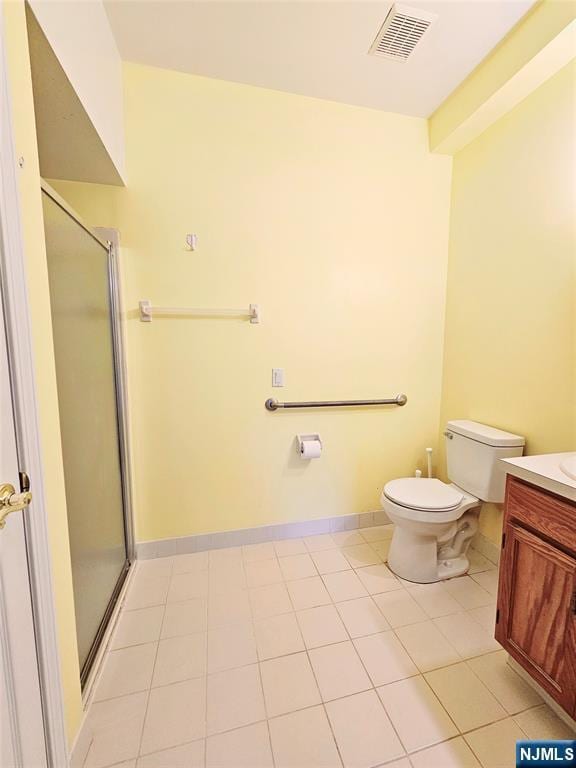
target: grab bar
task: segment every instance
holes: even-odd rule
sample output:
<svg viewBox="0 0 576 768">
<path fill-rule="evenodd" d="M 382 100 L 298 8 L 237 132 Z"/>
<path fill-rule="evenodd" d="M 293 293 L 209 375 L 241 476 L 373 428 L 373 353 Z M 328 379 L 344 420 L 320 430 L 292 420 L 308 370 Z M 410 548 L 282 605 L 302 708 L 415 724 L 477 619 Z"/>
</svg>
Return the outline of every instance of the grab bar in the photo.
<svg viewBox="0 0 576 768">
<path fill-rule="evenodd" d="M 279 409 L 308 408 L 335 407 L 393 405 L 404 406 L 407 402 L 407 396 L 399 393 L 396 397 L 384 399 L 326 401 L 279 402 L 273 398 L 266 399 L 265 406 L 268 411 L 275 411 Z"/>
</svg>

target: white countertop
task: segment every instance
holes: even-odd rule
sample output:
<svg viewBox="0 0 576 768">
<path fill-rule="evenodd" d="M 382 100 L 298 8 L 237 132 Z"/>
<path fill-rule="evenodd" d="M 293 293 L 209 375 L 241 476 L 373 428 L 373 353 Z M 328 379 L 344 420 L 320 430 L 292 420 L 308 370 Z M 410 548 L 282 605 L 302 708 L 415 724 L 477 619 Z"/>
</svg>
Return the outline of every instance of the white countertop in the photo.
<svg viewBox="0 0 576 768">
<path fill-rule="evenodd" d="M 506 466 L 506 472 L 573 501 L 576 501 L 576 481 L 572 479 L 560 469 L 560 462 L 573 455 L 573 451 L 569 453 L 560 453 L 525 456 L 516 458 L 500 459 Z"/>
</svg>

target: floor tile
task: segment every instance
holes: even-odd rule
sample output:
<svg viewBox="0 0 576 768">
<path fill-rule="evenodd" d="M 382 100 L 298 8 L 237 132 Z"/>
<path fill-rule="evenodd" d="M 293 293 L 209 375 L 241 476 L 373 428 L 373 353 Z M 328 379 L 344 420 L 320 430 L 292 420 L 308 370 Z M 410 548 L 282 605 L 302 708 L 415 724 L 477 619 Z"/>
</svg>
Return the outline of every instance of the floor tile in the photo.
<svg viewBox="0 0 576 768">
<path fill-rule="evenodd" d="M 331 598 L 320 576 L 314 576 L 314 577 L 288 582 L 287 586 L 291 601 L 295 610 L 301 610 L 331 603 Z"/>
<path fill-rule="evenodd" d="M 466 741 L 482 764 L 483 768 L 512 768 L 515 764 L 515 753 L 516 741 L 525 739 L 525 735 L 517 724 L 511 718 L 487 726 L 464 735 Z"/>
<path fill-rule="evenodd" d="M 275 559 L 252 562 L 245 563 L 245 570 L 248 587 L 255 587 L 273 584 L 283 582 L 283 577 L 277 559 Z"/>
<path fill-rule="evenodd" d="M 365 587 L 370 594 L 376 594 L 402 588 L 402 584 L 387 567 L 386 565 L 382 564 L 359 568 L 356 572 Z"/>
<path fill-rule="evenodd" d="M 137 760 L 137 768 L 204 768 L 204 757 L 205 749 L 204 740 L 199 740 L 190 743 L 142 756 Z"/>
<path fill-rule="evenodd" d="M 470 567 L 468 573 L 470 575 L 484 571 L 493 570 L 497 568 L 494 564 L 479 552 L 471 547 L 467 554 L 470 563 Z"/>
<path fill-rule="evenodd" d="M 351 641 L 346 642 L 325 646 L 308 651 L 310 659 L 323 701 L 327 701 L 363 691 L 372 687 L 370 680 Z"/>
<path fill-rule="evenodd" d="M 138 578 L 137 572 L 133 581 L 128 591 L 124 605 L 125 609 L 130 610 L 165 604 L 170 582 L 170 578 L 166 576 L 145 578 Z"/>
<path fill-rule="evenodd" d="M 198 573 L 208 569 L 209 557 L 209 553 L 207 552 L 202 552 L 180 555 L 174 557 L 173 569 L 172 572 L 175 575 L 186 573 Z"/>
<path fill-rule="evenodd" d="M 506 717 L 507 713 L 490 692 L 464 662 L 433 671 L 425 674 L 425 678 L 446 710 L 462 733 L 469 731 Z"/>
<path fill-rule="evenodd" d="M 542 703 L 542 699 L 535 690 L 514 671 L 507 662 L 507 655 L 505 651 L 500 651 L 468 660 L 468 665 L 477 676 L 486 686 L 509 714 L 516 714 L 524 710 Z"/>
<path fill-rule="evenodd" d="M 458 578 L 446 580 L 443 583 L 446 589 L 462 607 L 467 610 L 487 605 L 491 605 L 494 601 L 494 597 L 469 576 L 464 576 Z"/>
<path fill-rule="evenodd" d="M 85 764 L 85 768 L 100 768 L 133 758 L 138 755 L 139 746 L 146 710 L 148 693 L 138 693 L 90 705 L 86 725 L 93 733 L 93 739 L 88 752 Z"/>
<path fill-rule="evenodd" d="M 321 534 L 304 538 L 303 541 L 308 552 L 316 552 L 328 549 L 332 549 L 337 547 L 336 543 L 330 534 Z"/>
<path fill-rule="evenodd" d="M 396 634 L 414 662 L 422 672 L 445 666 L 460 661 L 460 656 L 456 650 L 448 641 L 431 620 L 422 623 L 405 626 L 397 629 Z"/>
<path fill-rule="evenodd" d="M 484 628 L 493 635 L 495 630 L 496 604 L 473 609 L 468 611 L 468 614 Z"/>
<path fill-rule="evenodd" d="M 242 549 L 243 559 L 245 563 L 248 562 L 253 562 L 276 558 L 276 553 L 272 542 L 264 542 L 243 546 Z"/>
<path fill-rule="evenodd" d="M 378 693 L 391 720 L 406 750 L 410 752 L 430 746 L 458 735 L 458 731 L 436 698 L 424 679 L 420 676 L 397 682 L 378 688 Z"/>
<path fill-rule="evenodd" d="M 340 550 L 336 549 L 331 549 L 311 553 L 311 557 L 317 569 L 320 574 L 328 574 L 352 569 L 351 566 Z"/>
<path fill-rule="evenodd" d="M 226 564 L 220 566 L 216 566 L 210 570 L 209 579 L 209 594 L 212 595 L 226 593 L 235 593 L 240 590 L 245 590 L 247 587 L 247 582 L 243 562 Z"/>
<path fill-rule="evenodd" d="M 289 613 L 271 617 L 255 622 L 254 628 L 258 657 L 261 661 L 305 650 L 304 644 L 298 623 L 294 614 Z"/>
<path fill-rule="evenodd" d="M 471 578 L 488 592 L 494 596 L 496 596 L 498 592 L 498 583 L 499 575 L 497 569 L 489 570 L 472 574 Z"/>
<path fill-rule="evenodd" d="M 167 597 L 168 603 L 190 600 L 198 598 L 206 597 L 208 593 L 208 571 L 203 571 L 198 573 L 188 573 L 173 575 L 171 579 Z"/>
<path fill-rule="evenodd" d="M 205 632 L 192 635 L 165 639 L 160 641 L 158 649 L 152 682 L 153 687 L 170 684 L 188 679 L 204 676 L 207 670 L 207 637 Z"/>
<path fill-rule="evenodd" d="M 370 768 L 404 755 L 404 750 L 397 736 L 378 696 L 375 691 L 371 690 L 326 703 L 326 709 L 345 768 Z"/>
<path fill-rule="evenodd" d="M 150 687 L 158 643 L 149 643 L 142 645 L 134 646 L 110 652 L 106 655 L 102 673 L 95 692 L 94 700 L 98 701 L 141 691 L 146 690 Z"/>
<path fill-rule="evenodd" d="M 119 619 L 113 635 L 110 648 L 114 650 L 134 645 L 157 641 L 159 637 L 164 615 L 165 606 L 155 606 L 131 611 L 125 610 L 120 613 Z"/>
<path fill-rule="evenodd" d="M 252 614 L 248 591 L 246 590 L 233 591 L 209 593 L 208 610 L 208 629 L 215 629 L 224 627 L 239 623 L 243 623 L 251 620 Z"/>
<path fill-rule="evenodd" d="M 205 632 L 207 629 L 207 598 L 199 598 L 194 600 L 167 604 L 160 636 L 164 638 L 192 634 L 198 632 Z"/>
<path fill-rule="evenodd" d="M 371 597 L 363 597 L 352 600 L 338 603 L 336 607 L 344 623 L 349 634 L 353 638 L 360 637 L 381 632 L 389 629 L 388 623 L 380 611 Z"/>
<path fill-rule="evenodd" d="M 297 612 L 297 617 L 305 644 L 307 648 L 313 648 L 332 643 L 344 641 L 349 639 L 348 634 L 342 622 L 338 613 L 333 605 L 327 605 L 312 608 Z"/>
<path fill-rule="evenodd" d="M 418 603 L 429 618 L 436 618 L 454 613 L 458 613 L 462 611 L 462 607 L 451 595 L 446 589 L 443 583 L 434 583 L 408 587 L 408 592 Z"/>
<path fill-rule="evenodd" d="M 232 566 L 241 564 L 242 558 L 242 547 L 233 547 L 214 549 L 209 551 L 209 565 L 210 569 Z"/>
<path fill-rule="evenodd" d="M 366 596 L 367 592 L 361 581 L 353 570 L 327 574 L 322 577 L 325 585 L 333 601 L 338 602 L 344 601 Z"/>
<path fill-rule="evenodd" d="M 335 532 L 331 534 L 333 540 L 338 547 L 342 547 L 358 545 L 365 543 L 365 540 L 358 531 L 343 531 L 339 532 Z"/>
<path fill-rule="evenodd" d="M 391 544 L 391 538 L 386 540 L 372 542 L 370 545 L 380 558 L 382 562 L 387 562 L 390 548 Z"/>
<path fill-rule="evenodd" d="M 314 707 L 271 719 L 269 723 L 272 747 L 276 768 L 338 768 L 342 765 L 326 715 L 323 707 Z"/>
<path fill-rule="evenodd" d="M 434 623 L 463 658 L 470 658 L 491 651 L 499 650 L 501 646 L 488 631 L 483 628 L 470 616 L 465 612 L 458 613 L 434 619 Z"/>
<path fill-rule="evenodd" d="M 321 703 L 321 699 L 307 654 L 303 652 L 266 661 L 260 664 L 264 694 L 268 716 L 272 717 Z"/>
<path fill-rule="evenodd" d="M 353 568 L 359 568 L 370 565 L 380 564 L 382 561 L 380 557 L 372 547 L 368 544 L 362 544 L 343 548 L 340 550 Z"/>
<path fill-rule="evenodd" d="M 207 682 L 207 730 L 209 735 L 248 725 L 265 719 L 264 701 L 258 665 L 248 666 L 222 672 L 209 676 Z"/>
<path fill-rule="evenodd" d="M 260 722 L 231 731 L 209 737 L 206 743 L 206 768 L 273 768 L 273 764 L 268 727 L 265 722 Z"/>
<path fill-rule="evenodd" d="M 288 581 L 310 577 L 317 575 L 317 571 L 309 553 L 292 555 L 279 558 L 279 563 L 284 579 Z"/>
<path fill-rule="evenodd" d="M 277 558 L 307 553 L 307 549 L 302 538 L 295 538 L 293 539 L 286 539 L 275 541 L 273 544 Z"/>
<path fill-rule="evenodd" d="M 402 589 L 375 595 L 373 599 L 377 606 L 388 622 L 394 628 L 424 621 L 428 618 L 420 606 L 408 592 L 407 590 Z"/>
<path fill-rule="evenodd" d="M 142 738 L 141 753 L 155 752 L 204 737 L 206 729 L 206 679 L 196 679 L 157 688 L 151 690 Z"/>
<path fill-rule="evenodd" d="M 208 632 L 208 674 L 255 663 L 258 661 L 253 626 L 252 622 L 246 622 L 242 624 L 237 624 L 232 627 L 225 627 Z"/>
<path fill-rule="evenodd" d="M 360 638 L 353 641 L 356 649 L 375 686 L 383 685 L 418 674 L 417 668 L 398 639 L 393 632 L 389 631 Z"/>
<path fill-rule="evenodd" d="M 480 764 L 467 744 L 461 736 L 454 739 L 444 742 L 411 755 L 411 761 L 414 768 L 481 768 Z"/>
<path fill-rule="evenodd" d="M 135 573 L 138 579 L 146 578 L 144 579 L 159 577 L 171 577 L 176 558 L 172 557 L 165 557 L 163 558 L 155 558 L 143 560 L 137 560 L 136 563 Z"/>
<path fill-rule="evenodd" d="M 530 739 L 575 739 L 575 732 L 546 705 L 544 705 L 526 711 L 514 717 L 515 722 L 518 724 Z"/>
<path fill-rule="evenodd" d="M 359 532 L 362 538 L 367 542 L 373 542 L 385 540 L 389 540 L 393 537 L 394 527 L 393 523 L 388 525 L 376 526 L 360 529 Z"/>
<path fill-rule="evenodd" d="M 404 758 L 397 761 L 393 761 L 389 763 L 386 763 L 385 768 L 413 768 L 408 758 Z"/>
<path fill-rule="evenodd" d="M 269 617 L 291 612 L 293 608 L 288 592 L 287 586 L 283 583 L 279 583 L 253 588 L 249 590 L 249 596 L 254 620 L 264 619 Z M 297 582 L 289 582 L 292 584 Z"/>
</svg>

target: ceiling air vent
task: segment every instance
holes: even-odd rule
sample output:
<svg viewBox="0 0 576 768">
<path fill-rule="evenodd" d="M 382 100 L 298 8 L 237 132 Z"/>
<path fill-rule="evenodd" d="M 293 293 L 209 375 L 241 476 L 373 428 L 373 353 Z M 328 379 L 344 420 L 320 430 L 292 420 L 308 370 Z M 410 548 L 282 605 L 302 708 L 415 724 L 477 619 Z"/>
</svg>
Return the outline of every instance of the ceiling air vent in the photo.
<svg viewBox="0 0 576 768">
<path fill-rule="evenodd" d="M 369 51 L 370 54 L 400 61 L 406 61 L 411 55 L 418 44 L 436 19 L 438 15 L 414 8 L 396 4 L 392 6 Z"/>
</svg>

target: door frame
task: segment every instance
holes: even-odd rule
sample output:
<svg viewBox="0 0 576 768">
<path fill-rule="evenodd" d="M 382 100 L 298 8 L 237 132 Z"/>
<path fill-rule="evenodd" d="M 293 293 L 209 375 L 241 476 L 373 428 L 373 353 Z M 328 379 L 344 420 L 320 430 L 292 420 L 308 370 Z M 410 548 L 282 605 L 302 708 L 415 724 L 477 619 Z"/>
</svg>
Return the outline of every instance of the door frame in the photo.
<svg viewBox="0 0 576 768">
<path fill-rule="evenodd" d="M 68 765 L 68 752 L 52 574 L 37 407 L 33 350 L 21 223 L 12 118 L 6 58 L 3 17 L 0 12 L 0 75 L 2 82 L 0 89 L 0 203 L 3 240 L 0 252 L 0 277 L 2 284 L 7 341 L 12 389 L 18 460 L 20 469 L 26 471 L 33 481 L 34 512 L 23 511 L 25 529 L 39 677 L 48 765 L 57 768 Z"/>
</svg>

